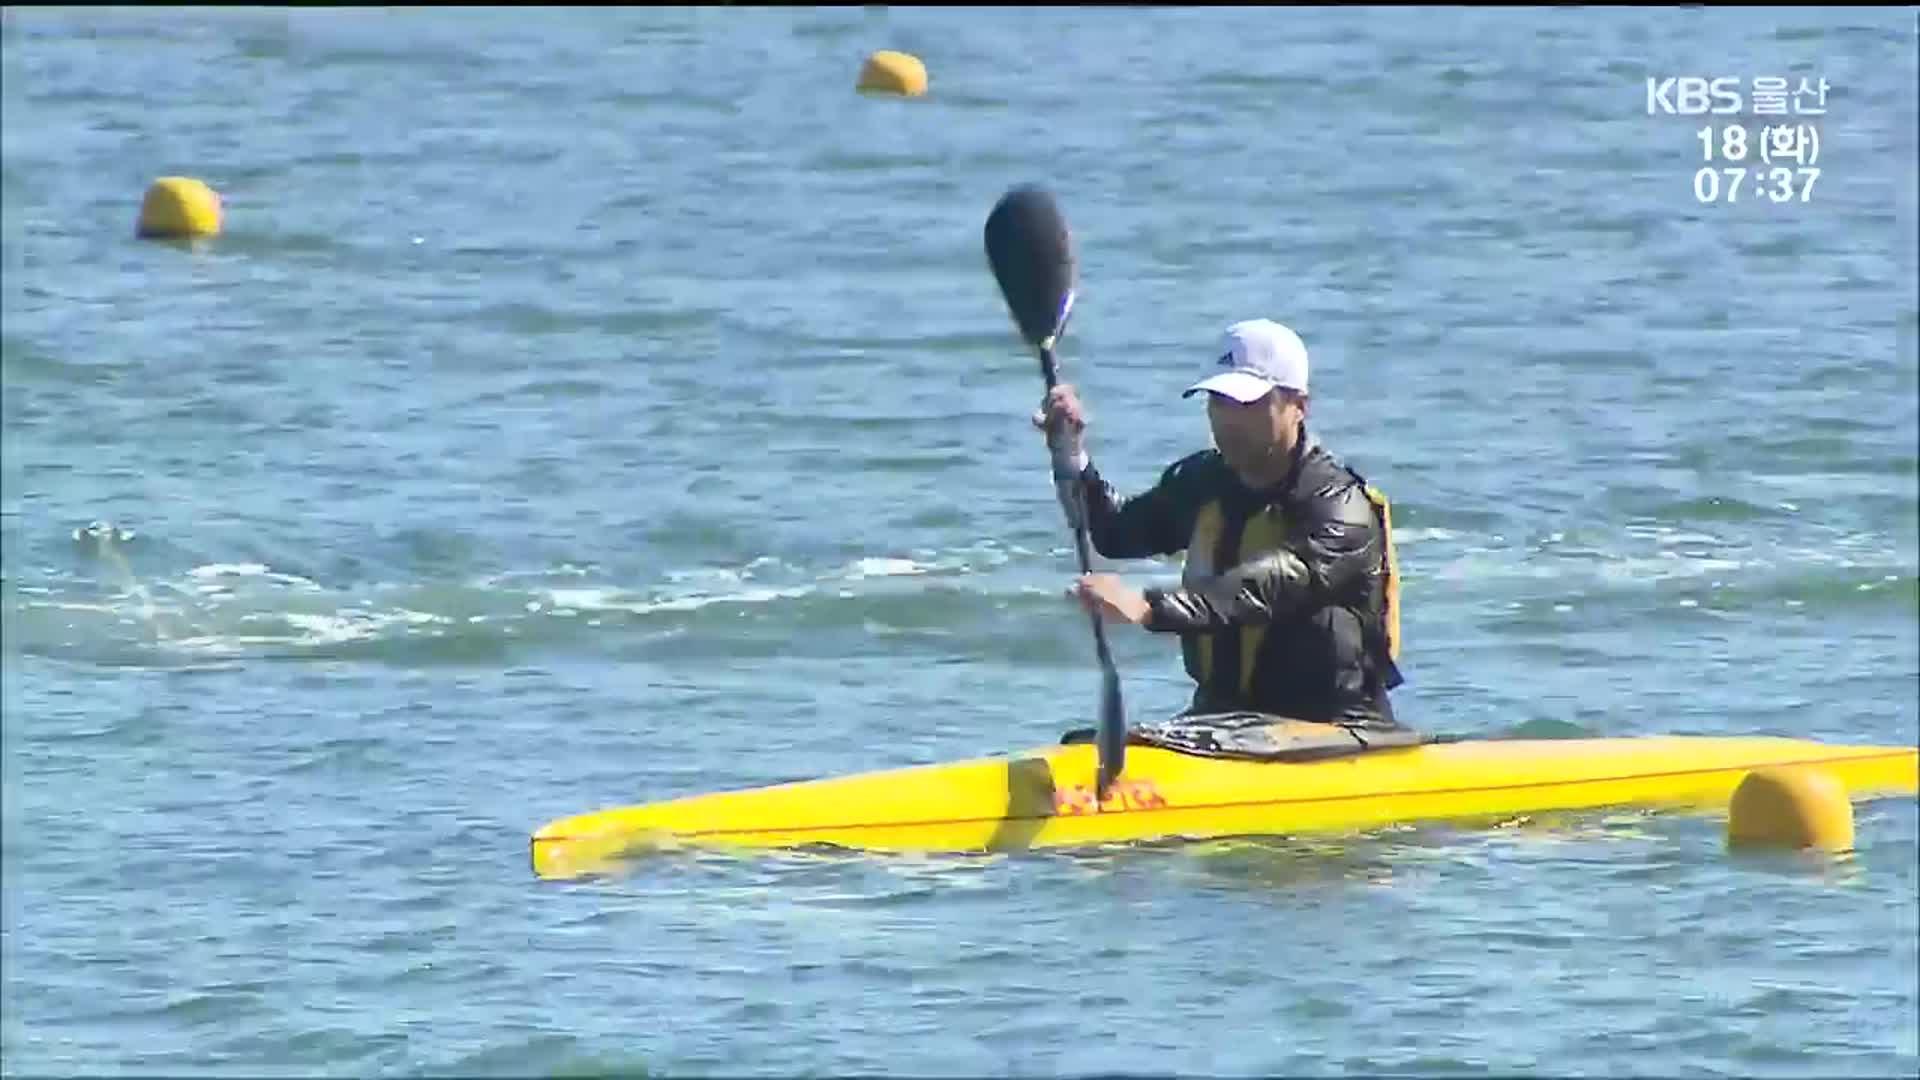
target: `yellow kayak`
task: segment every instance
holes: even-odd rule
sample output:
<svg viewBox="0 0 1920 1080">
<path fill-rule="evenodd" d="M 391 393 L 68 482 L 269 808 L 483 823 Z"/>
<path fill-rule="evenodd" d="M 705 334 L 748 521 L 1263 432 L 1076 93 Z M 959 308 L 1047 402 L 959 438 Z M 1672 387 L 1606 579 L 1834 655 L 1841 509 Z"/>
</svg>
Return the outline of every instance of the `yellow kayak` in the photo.
<svg viewBox="0 0 1920 1080">
<path fill-rule="evenodd" d="M 819 845 L 878 851 L 994 852 L 1160 839 L 1343 832 L 1403 823 L 1510 819 L 1518 815 L 1609 807 L 1723 808 L 1750 769 L 1801 765 L 1826 771 L 1856 800 L 1914 793 L 1920 786 L 1920 752 L 1909 746 L 1837 746 L 1782 737 L 1656 737 L 1436 742 L 1308 762 L 1237 761 L 1156 746 L 1130 746 L 1124 772 L 1103 804 L 1092 793 L 1096 756 L 1092 745 L 1058 745 L 1007 756 L 893 769 L 602 810 L 549 822 L 532 836 L 532 868 L 542 878 L 569 878 L 606 870 L 637 851 L 677 846 L 792 847 Z"/>
</svg>

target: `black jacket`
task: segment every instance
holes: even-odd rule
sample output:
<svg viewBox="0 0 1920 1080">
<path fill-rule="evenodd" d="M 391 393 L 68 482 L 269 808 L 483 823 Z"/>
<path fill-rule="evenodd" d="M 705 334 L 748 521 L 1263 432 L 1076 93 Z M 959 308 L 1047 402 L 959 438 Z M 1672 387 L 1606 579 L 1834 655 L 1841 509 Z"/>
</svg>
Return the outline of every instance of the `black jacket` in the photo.
<svg viewBox="0 0 1920 1080">
<path fill-rule="evenodd" d="M 1147 629 L 1181 635 L 1184 664 L 1197 685 L 1189 713 L 1249 710 L 1306 720 L 1370 727 L 1397 727 L 1386 692 L 1402 680 L 1387 649 L 1386 535 L 1364 481 L 1311 438 L 1303 427 L 1289 472 L 1278 485 L 1257 493 L 1246 488 L 1215 449 L 1196 453 L 1168 466 L 1155 486 L 1136 497 L 1120 499 L 1089 462 L 1079 476 L 1090 538 L 1101 555 L 1117 559 L 1188 553 L 1181 586 L 1145 590 L 1151 609 Z"/>
</svg>

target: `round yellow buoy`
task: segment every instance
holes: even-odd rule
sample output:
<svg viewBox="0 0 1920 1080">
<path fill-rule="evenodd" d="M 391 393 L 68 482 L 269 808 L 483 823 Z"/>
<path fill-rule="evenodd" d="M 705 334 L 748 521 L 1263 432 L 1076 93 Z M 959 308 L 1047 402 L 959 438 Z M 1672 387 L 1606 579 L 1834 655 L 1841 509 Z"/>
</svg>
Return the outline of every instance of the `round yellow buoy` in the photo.
<svg viewBox="0 0 1920 1080">
<path fill-rule="evenodd" d="M 188 177 L 168 176 L 156 180 L 147 191 L 140 210 L 137 235 L 150 238 L 179 238 L 217 235 L 221 226 L 221 202 L 219 196 L 202 181 Z"/>
<path fill-rule="evenodd" d="M 923 95 L 928 87 L 928 77 L 923 63 L 913 55 L 883 49 L 870 55 L 863 66 L 857 84 L 857 91 L 883 93 L 914 97 Z"/>
<path fill-rule="evenodd" d="M 1851 802 L 1843 785 L 1828 772 L 1813 769 L 1771 768 L 1751 771 L 1736 788 L 1729 807 L 1727 839 L 1731 848 L 1810 848 L 1838 852 L 1853 849 L 1854 829 Z"/>
</svg>

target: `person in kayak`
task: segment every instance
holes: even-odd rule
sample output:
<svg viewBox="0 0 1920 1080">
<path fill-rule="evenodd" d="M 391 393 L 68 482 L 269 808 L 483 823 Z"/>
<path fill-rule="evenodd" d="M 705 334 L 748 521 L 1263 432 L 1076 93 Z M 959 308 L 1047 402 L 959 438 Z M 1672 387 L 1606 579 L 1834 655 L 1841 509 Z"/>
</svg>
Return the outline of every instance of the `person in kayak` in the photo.
<svg viewBox="0 0 1920 1080">
<path fill-rule="evenodd" d="M 1404 681 L 1397 667 L 1398 616 L 1388 503 L 1379 493 L 1308 432 L 1308 350 L 1291 328 L 1266 319 L 1252 319 L 1227 327 L 1218 357 L 1182 397 L 1205 393 L 1214 446 L 1171 463 L 1148 491 L 1122 499 L 1098 471 L 1085 448 L 1086 415 L 1072 385 L 1054 387 L 1033 419 L 1052 451 L 1056 489 L 1071 522 L 1085 521 L 1094 548 L 1108 559 L 1135 559 L 1186 552 L 1180 584 L 1136 590 L 1111 573 L 1083 574 L 1070 593 L 1104 620 L 1179 635 L 1185 668 L 1197 686 L 1185 715 L 1249 712 L 1362 729 L 1399 730 L 1387 692 Z"/>
</svg>

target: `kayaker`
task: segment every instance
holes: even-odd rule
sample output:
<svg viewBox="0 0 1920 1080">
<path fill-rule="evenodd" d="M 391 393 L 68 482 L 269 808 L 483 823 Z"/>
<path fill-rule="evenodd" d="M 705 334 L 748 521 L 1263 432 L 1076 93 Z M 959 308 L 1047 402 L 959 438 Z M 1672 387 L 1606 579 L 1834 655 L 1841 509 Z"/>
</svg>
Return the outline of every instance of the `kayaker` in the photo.
<svg viewBox="0 0 1920 1080">
<path fill-rule="evenodd" d="M 1186 669 L 1197 685 L 1186 715 L 1248 711 L 1364 729 L 1398 729 L 1387 692 L 1403 680 L 1394 662 L 1398 633 L 1386 500 L 1308 433 L 1308 352 L 1295 331 L 1268 319 L 1251 319 L 1228 326 L 1216 358 L 1182 397 L 1205 393 L 1214 446 L 1173 462 L 1148 491 L 1122 499 L 1093 465 L 1085 447 L 1086 415 L 1072 385 L 1055 387 L 1033 418 L 1052 448 L 1056 488 L 1071 522 L 1085 517 L 1093 547 L 1108 559 L 1132 559 L 1186 552 L 1180 584 L 1136 590 L 1111 573 L 1079 576 L 1069 593 L 1106 620 L 1179 635 Z"/>
</svg>

